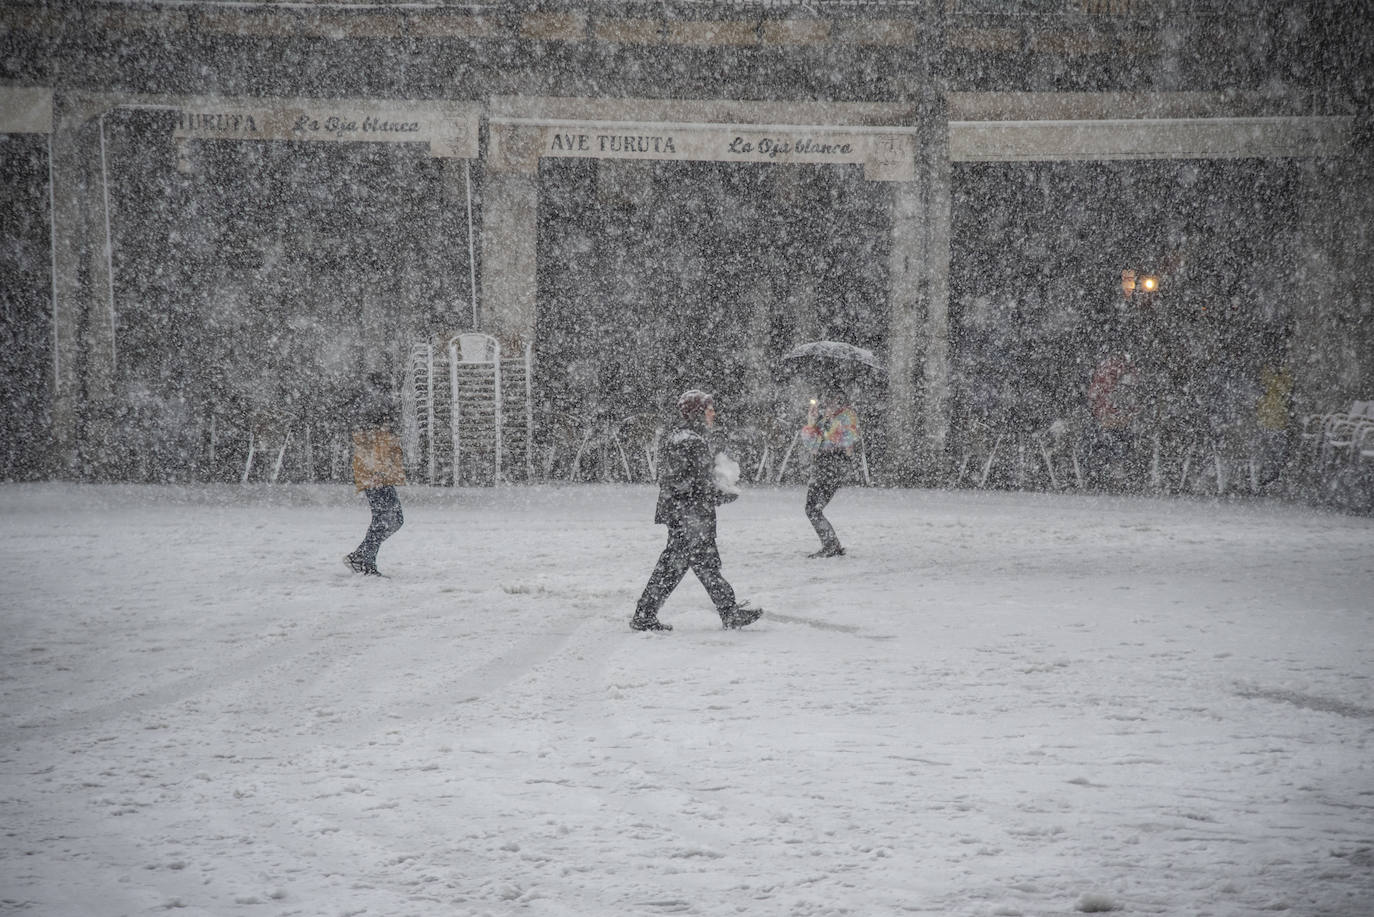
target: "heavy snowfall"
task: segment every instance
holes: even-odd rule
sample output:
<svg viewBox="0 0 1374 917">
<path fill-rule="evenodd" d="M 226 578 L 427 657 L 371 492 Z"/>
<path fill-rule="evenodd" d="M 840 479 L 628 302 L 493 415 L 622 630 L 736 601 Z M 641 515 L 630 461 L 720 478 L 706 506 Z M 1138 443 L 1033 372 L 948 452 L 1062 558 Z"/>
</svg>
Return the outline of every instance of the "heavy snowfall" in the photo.
<svg viewBox="0 0 1374 917">
<path fill-rule="evenodd" d="M 1372 3 L 1214 0 L 310 0 L 5 0 L 0 18 L 0 917 L 899 917 L 1257 917 L 1374 917 L 1374 303 L 1368 281 L 1374 208 Z M 671 632 L 636 632 L 630 619 L 668 533 L 653 521 L 662 452 L 695 389 L 712 394 L 719 441 L 750 479 L 717 519 L 724 576 L 763 616 L 730 630 L 690 574 L 658 613 Z M 847 416 L 863 419 L 829 448 L 856 452 L 866 486 L 845 486 L 825 509 L 847 553 L 814 558 L 801 420 Z M 406 519 L 376 557 L 353 555 L 375 505 L 393 522 L 391 463 Z"/>
<path fill-rule="evenodd" d="M 1374 913 L 1374 529 L 1367 520 L 1291 504 L 1092 495 L 843 489 L 828 511 L 850 553 L 817 561 L 799 487 L 752 487 L 720 513 L 720 553 L 737 591 L 767 610 L 753 627 L 726 632 L 690 575 L 663 609 L 672 634 L 632 633 L 626 622 L 664 538 L 650 485 L 400 488 L 407 523 L 381 550 L 382 577 L 357 577 L 339 562 L 367 525 L 367 509 L 347 485 L 169 486 L 30 484 L 0 488 L 0 589 L 5 597 L 0 695 L 0 911 L 42 917 L 137 915 L 966 915 L 1016 917 L 1097 913 L 1239 917 L 1264 913 L 1340 917 Z"/>
</svg>

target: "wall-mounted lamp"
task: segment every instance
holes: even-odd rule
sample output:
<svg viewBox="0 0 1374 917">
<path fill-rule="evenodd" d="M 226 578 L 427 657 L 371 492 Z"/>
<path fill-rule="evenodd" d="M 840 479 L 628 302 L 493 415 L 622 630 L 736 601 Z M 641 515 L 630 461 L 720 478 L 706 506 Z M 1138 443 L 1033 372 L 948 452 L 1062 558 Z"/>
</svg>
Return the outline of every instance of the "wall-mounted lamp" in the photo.
<svg viewBox="0 0 1374 917">
<path fill-rule="evenodd" d="M 1157 275 L 1149 274 L 1143 274 L 1131 269 L 1126 269 L 1121 272 L 1121 285 L 1124 297 L 1129 300 L 1135 293 L 1146 294 L 1152 294 L 1158 290 L 1160 280 Z"/>
</svg>

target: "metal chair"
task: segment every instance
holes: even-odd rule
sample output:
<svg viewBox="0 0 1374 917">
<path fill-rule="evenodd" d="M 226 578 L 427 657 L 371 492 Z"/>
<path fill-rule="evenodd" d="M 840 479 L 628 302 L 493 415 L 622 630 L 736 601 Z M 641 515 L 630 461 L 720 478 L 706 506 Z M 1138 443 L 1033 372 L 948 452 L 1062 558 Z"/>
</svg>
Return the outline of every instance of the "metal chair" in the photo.
<svg viewBox="0 0 1374 917">
<path fill-rule="evenodd" d="M 284 415 L 271 412 L 258 412 L 250 418 L 248 451 L 241 479 L 242 484 L 248 484 L 253 470 L 255 460 L 259 454 L 275 451 L 276 455 L 266 482 L 274 484 L 278 481 L 284 462 L 287 448 L 291 438 L 290 419 Z"/>
<path fill-rule="evenodd" d="M 649 482 L 657 481 L 658 454 L 664 433 L 664 427 L 657 415 L 650 413 L 628 415 L 618 423 L 612 433 L 622 459 L 628 480 L 634 481 L 641 462 L 644 470 L 643 480 Z M 632 454 L 636 462 L 629 461 Z"/>
<path fill-rule="evenodd" d="M 1374 422 L 1363 426 L 1359 432 L 1352 453 L 1352 458 L 1360 467 L 1367 461 L 1374 462 Z"/>
<path fill-rule="evenodd" d="M 582 463 L 584 458 L 593 455 L 597 457 L 602 481 L 613 480 L 614 457 L 618 457 L 627 481 L 633 479 L 628 456 L 617 432 L 619 424 L 613 424 L 604 416 L 593 416 L 582 419 L 578 424 L 581 434 L 580 443 L 571 461 L 568 479 L 573 481 L 582 480 Z"/>
<path fill-rule="evenodd" d="M 1328 421 L 1324 433 L 1318 463 L 1324 468 L 1336 462 L 1338 453 L 1346 453 L 1346 459 L 1354 457 L 1357 442 L 1362 439 L 1365 428 L 1374 424 L 1374 419 L 1367 418 L 1362 414 L 1347 414 L 1334 417 Z"/>
</svg>

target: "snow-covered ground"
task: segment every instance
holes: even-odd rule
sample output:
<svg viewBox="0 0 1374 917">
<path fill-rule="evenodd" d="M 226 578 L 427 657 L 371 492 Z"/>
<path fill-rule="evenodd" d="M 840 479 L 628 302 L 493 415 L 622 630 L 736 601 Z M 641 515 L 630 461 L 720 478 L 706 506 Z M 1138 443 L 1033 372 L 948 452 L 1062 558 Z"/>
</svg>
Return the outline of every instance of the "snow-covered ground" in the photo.
<svg viewBox="0 0 1374 917">
<path fill-rule="evenodd" d="M 746 631 L 721 631 L 702 589 L 690 576 L 665 609 L 673 634 L 632 634 L 626 620 L 664 538 L 645 485 L 402 491 L 407 524 L 380 554 L 386 579 L 359 579 L 339 562 L 366 527 L 365 507 L 346 487 L 160 487 L 0 486 L 0 652 L 0 912 L 61 917 L 172 913 L 222 915 L 1069 915 L 1090 911 L 1176 915 L 1374 915 L 1374 521 L 1292 506 L 1003 493 L 843 490 L 829 512 L 851 555 L 815 562 L 799 488 L 753 489 L 720 513 L 726 577 L 769 614 Z"/>
</svg>

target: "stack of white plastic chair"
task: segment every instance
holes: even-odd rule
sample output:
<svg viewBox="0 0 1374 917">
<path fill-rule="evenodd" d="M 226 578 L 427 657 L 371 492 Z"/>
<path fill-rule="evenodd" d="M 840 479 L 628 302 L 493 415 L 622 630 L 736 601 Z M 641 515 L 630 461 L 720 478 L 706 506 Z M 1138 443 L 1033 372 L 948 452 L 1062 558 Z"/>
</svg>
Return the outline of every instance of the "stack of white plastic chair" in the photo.
<svg viewBox="0 0 1374 917">
<path fill-rule="evenodd" d="M 450 412 L 453 464 L 453 483 L 496 483 L 502 480 L 502 407 L 500 345 L 494 337 L 477 331 L 453 336 L 448 342 L 449 376 L 451 396 Z"/>
<path fill-rule="evenodd" d="M 534 478 L 532 371 L 532 351 L 528 343 L 516 352 L 502 351 L 499 358 L 500 368 L 502 431 L 501 453 L 502 457 L 501 477 L 506 480 L 521 476 L 528 481 Z"/>
<path fill-rule="evenodd" d="M 411 454 L 416 455 L 427 483 L 433 485 L 438 480 L 437 430 L 434 352 L 432 344 L 424 343 L 413 346 L 410 353 L 408 394 L 403 399 L 403 445 L 408 445 L 413 450 Z"/>
</svg>

